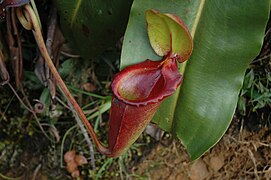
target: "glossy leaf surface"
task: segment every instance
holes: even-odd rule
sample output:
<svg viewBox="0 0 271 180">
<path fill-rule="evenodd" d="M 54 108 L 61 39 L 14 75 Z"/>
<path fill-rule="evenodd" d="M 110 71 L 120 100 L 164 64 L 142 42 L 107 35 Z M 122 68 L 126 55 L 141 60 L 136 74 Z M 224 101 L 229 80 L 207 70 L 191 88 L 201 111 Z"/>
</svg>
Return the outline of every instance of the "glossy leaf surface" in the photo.
<svg viewBox="0 0 271 180">
<path fill-rule="evenodd" d="M 144 13 L 147 9 L 156 9 L 162 12 L 174 13 L 178 15 L 188 27 L 194 40 L 194 48 L 193 53 L 187 64 L 181 67 L 181 71 L 184 72 L 184 82 L 178 92 L 164 101 L 154 119 L 157 124 L 165 130 L 174 132 L 177 137 L 180 138 L 187 149 L 192 159 L 195 159 L 199 157 L 210 148 L 222 137 L 230 123 L 236 107 L 238 95 L 242 84 L 245 71 L 250 62 L 258 53 L 261 47 L 264 35 L 264 31 L 269 14 L 270 0 L 259 1 L 255 0 L 244 1 L 224 0 L 219 1 L 211 0 L 207 1 L 201 0 L 192 1 L 188 0 L 174 0 L 170 1 L 160 0 L 135 0 L 132 8 L 128 25 L 126 32 L 122 51 L 121 64 L 121 68 L 149 59 L 159 59 L 148 42 L 148 37 L 144 28 L 145 24 Z"/>
<path fill-rule="evenodd" d="M 193 46 L 192 39 L 189 32 L 187 28 L 183 22 L 178 16 L 171 14 L 164 14 L 154 10 L 147 10 L 146 13 L 147 29 L 150 42 L 153 49 L 159 56 L 164 56 L 170 54 L 177 57 L 175 58 L 180 62 L 184 62 L 191 55 Z"/>
<path fill-rule="evenodd" d="M 112 84 L 113 96 L 110 113 L 108 137 L 110 156 L 115 157 L 120 155 L 128 149 L 136 140 L 143 131 L 147 125 L 152 119 L 156 111 L 164 98 L 174 93 L 177 88 L 180 84 L 182 79 L 181 74 L 179 73 L 176 59 L 168 59 L 166 56 L 164 60 L 158 61 L 147 60 L 141 63 L 127 67 L 114 77 Z"/>
<path fill-rule="evenodd" d="M 127 104 L 139 106 L 140 105 L 146 105 L 152 103 L 156 103 L 168 96 L 174 93 L 177 88 L 180 84 L 182 79 L 181 75 L 178 71 L 178 65 L 175 59 L 164 59 L 166 60 L 156 61 L 147 60 L 141 63 L 127 67 L 118 74 L 115 77 L 112 83 L 112 90 L 116 96 Z"/>
<path fill-rule="evenodd" d="M 124 33 L 128 18 L 132 0 L 102 0 L 104 1 L 96 0 L 54 0 L 54 4 L 55 4 L 58 10 L 60 17 L 62 31 L 63 31 L 66 39 L 70 42 L 80 55 L 87 59 L 98 55 L 107 48 L 114 45 Z"/>
<path fill-rule="evenodd" d="M 113 96 L 110 112 L 109 128 L 108 133 L 108 137 L 109 149 L 111 153 L 107 156 L 116 157 L 122 154 L 136 141 L 139 136 L 144 130 L 147 125 L 152 119 L 157 109 L 161 103 L 160 102 L 147 105 L 148 106 L 140 106 L 138 107 L 133 105 L 129 105 L 120 100 Z"/>
<path fill-rule="evenodd" d="M 158 14 L 159 13 L 151 10 L 147 10 L 145 14 L 146 14 L 147 28 L 149 39 L 151 45 L 156 54 L 160 56 L 164 56 L 170 52 L 171 48 L 171 43 L 170 30 L 167 24 Z"/>
</svg>

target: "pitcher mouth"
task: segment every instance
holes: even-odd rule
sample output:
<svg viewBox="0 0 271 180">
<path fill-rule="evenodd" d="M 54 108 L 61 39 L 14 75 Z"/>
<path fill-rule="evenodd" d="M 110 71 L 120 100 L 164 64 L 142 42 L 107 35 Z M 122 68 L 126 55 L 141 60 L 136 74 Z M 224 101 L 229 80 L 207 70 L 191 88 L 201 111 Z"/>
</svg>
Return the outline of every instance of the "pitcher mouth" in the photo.
<svg viewBox="0 0 271 180">
<path fill-rule="evenodd" d="M 118 99 L 130 105 L 140 106 L 141 105 L 146 105 L 152 103 L 156 103 L 173 94 L 182 81 L 182 77 L 178 70 L 178 66 L 176 60 L 166 57 L 165 59 L 158 61 L 147 60 L 141 63 L 134 65 L 128 67 L 115 76 L 111 86 L 114 94 Z"/>
</svg>

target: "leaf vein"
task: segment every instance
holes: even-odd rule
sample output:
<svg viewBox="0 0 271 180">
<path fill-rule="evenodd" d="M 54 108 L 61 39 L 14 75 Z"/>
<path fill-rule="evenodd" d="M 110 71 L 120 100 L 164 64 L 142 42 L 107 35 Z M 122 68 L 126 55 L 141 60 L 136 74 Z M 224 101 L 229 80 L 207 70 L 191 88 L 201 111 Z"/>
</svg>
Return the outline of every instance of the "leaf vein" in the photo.
<svg viewBox="0 0 271 180">
<path fill-rule="evenodd" d="M 198 24 L 199 24 L 199 22 L 203 9 L 203 8 L 205 4 L 205 0 L 201 0 L 198 8 L 197 14 L 196 14 L 194 23 L 191 30 L 191 35 L 193 39 L 194 39 L 194 38 Z M 173 101 L 173 105 L 171 106 L 175 107 L 173 109 L 174 112 L 173 114 L 175 117 L 175 111 L 176 111 L 178 98 L 179 98 L 180 91 L 182 84 L 181 84 L 179 88 L 178 88 L 176 92 L 176 96 L 177 98 Z M 180 70 L 182 75 L 183 75 L 183 79 L 184 78 L 186 65 L 187 65 L 187 61 L 185 61 L 182 65 Z M 173 130 L 174 132 L 174 129 Z"/>
<path fill-rule="evenodd" d="M 78 0 L 78 1 L 72 14 L 71 25 L 72 28 L 74 24 L 75 23 L 75 19 L 76 19 L 78 13 L 82 3 L 82 0 Z"/>
</svg>

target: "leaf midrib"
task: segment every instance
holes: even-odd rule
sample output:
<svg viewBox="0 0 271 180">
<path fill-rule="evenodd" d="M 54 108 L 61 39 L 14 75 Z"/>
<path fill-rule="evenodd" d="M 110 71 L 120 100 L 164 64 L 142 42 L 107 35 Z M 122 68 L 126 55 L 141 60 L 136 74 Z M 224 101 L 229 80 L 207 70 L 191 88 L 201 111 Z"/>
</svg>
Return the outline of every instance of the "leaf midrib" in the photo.
<svg viewBox="0 0 271 180">
<path fill-rule="evenodd" d="M 206 0 L 200 0 L 200 4 L 196 15 L 195 20 L 192 27 L 191 32 L 192 39 L 194 39 L 195 34 L 198 26 L 201 15 L 204 7 L 205 3 Z M 176 97 L 177 97 L 173 103 L 174 103 L 173 106 L 174 107 L 173 110 L 173 116 L 175 116 L 175 113 L 177 105 L 177 101 L 179 97 L 181 85 L 180 86 L 176 92 Z M 184 79 L 185 72 L 187 61 L 185 61 L 182 65 L 180 71 L 183 76 Z M 173 122 L 174 124 L 174 121 Z"/>
<path fill-rule="evenodd" d="M 206 0 L 200 0 L 200 4 L 196 15 L 194 23 L 192 27 L 191 34 L 193 40 L 198 26 L 199 22 L 203 9 Z M 186 60 L 186 62 L 182 64 L 181 71 L 182 74 L 184 75 L 185 70 L 187 62 Z"/>
<path fill-rule="evenodd" d="M 72 14 L 71 23 L 71 29 L 75 23 L 76 18 L 80 8 L 83 0 L 78 0 L 78 2 L 77 2 L 74 10 Z"/>
</svg>

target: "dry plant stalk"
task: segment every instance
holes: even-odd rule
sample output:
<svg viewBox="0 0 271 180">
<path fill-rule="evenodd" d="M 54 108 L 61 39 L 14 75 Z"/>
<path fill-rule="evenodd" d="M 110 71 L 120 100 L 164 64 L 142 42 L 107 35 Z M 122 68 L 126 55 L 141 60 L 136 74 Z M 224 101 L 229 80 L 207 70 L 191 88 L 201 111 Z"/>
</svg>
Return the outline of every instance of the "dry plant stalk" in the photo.
<svg viewBox="0 0 271 180">
<path fill-rule="evenodd" d="M 75 117 L 77 117 L 81 120 L 82 120 L 93 140 L 97 148 L 100 152 L 104 154 L 108 154 L 110 153 L 108 149 L 104 146 L 101 143 L 98 139 L 92 127 L 88 121 L 82 110 L 78 104 L 69 91 L 67 87 L 64 82 L 60 76 L 49 55 L 44 41 L 42 35 L 40 26 L 38 20 L 35 13 L 32 8 L 29 4 L 27 4 L 20 8 L 16 8 L 17 17 L 25 29 L 30 30 L 32 30 L 33 33 L 37 44 L 41 53 L 53 75 L 56 80 L 58 86 L 70 105 L 70 106 Z"/>
</svg>

